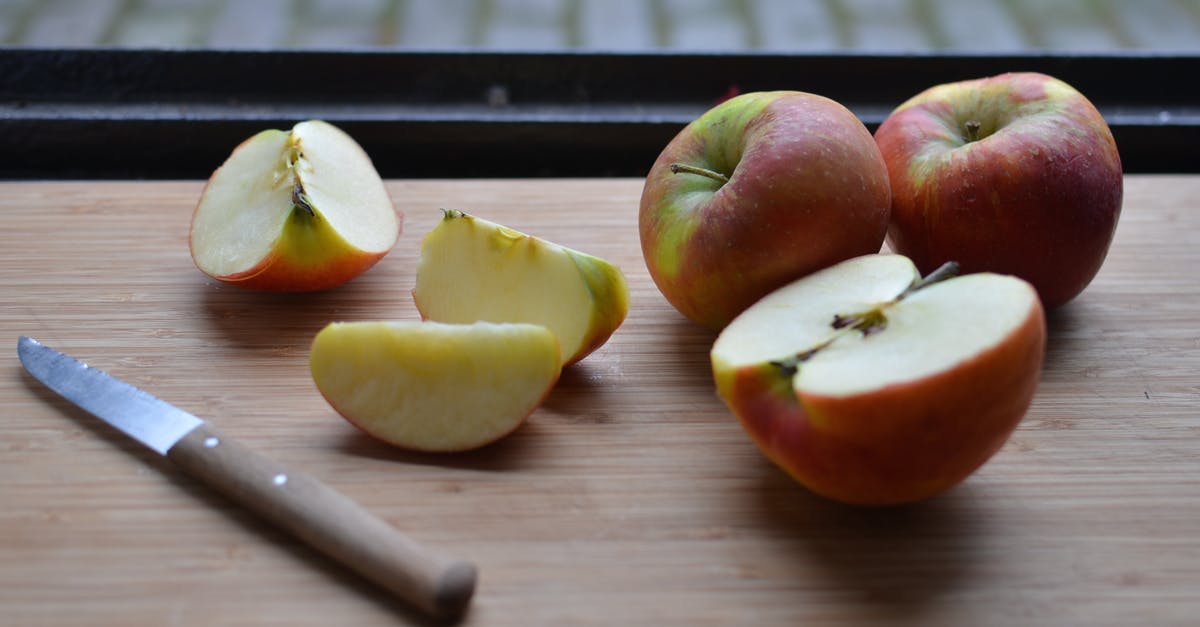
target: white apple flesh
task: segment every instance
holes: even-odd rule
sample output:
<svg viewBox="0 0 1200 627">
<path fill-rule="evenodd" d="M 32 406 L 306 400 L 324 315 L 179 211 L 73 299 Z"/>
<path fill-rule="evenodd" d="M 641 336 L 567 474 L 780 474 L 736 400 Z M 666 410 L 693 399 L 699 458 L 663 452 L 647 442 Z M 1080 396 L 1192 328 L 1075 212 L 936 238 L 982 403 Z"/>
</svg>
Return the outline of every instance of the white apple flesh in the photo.
<svg viewBox="0 0 1200 627">
<path fill-rule="evenodd" d="M 984 272 L 924 283 L 910 260 L 898 255 L 869 255 L 835 265 L 773 292 L 740 315 L 719 336 L 710 354 L 718 392 L 766 455 L 812 491 L 842 502 L 869 505 L 898 504 L 926 499 L 962 481 L 1001 448 L 1030 405 L 1040 374 L 1045 341 L 1044 314 L 1034 287 L 1015 277 Z"/>
<path fill-rule="evenodd" d="M 540 325 L 479 323 L 458 326 L 430 321 L 332 323 L 316 335 L 310 353 L 310 369 L 319 392 L 346 420 L 377 439 L 405 449 L 429 452 L 451 452 L 475 449 L 498 440 L 518 428 L 552 389 L 562 371 L 557 340 L 550 331 Z"/>
<path fill-rule="evenodd" d="M 447 210 L 438 225 L 423 238 L 413 294 L 417 308 L 424 319 L 454 323 L 466 323 L 482 320 L 496 322 L 524 322 L 548 327 L 558 338 L 564 364 L 575 363 L 605 343 L 625 319 L 628 308 L 628 288 L 623 275 L 615 265 L 600 259 L 459 211 Z"/>
<path fill-rule="evenodd" d="M 191 257 L 202 272 L 220 280 L 252 288 L 283 291 L 313 291 L 337 286 L 371 267 L 393 247 L 400 233 L 401 219 L 369 157 L 351 137 L 327 122 L 312 120 L 297 124 L 291 131 L 265 130 L 242 143 L 214 173 L 205 188 L 193 218 L 190 237 Z"/>
</svg>

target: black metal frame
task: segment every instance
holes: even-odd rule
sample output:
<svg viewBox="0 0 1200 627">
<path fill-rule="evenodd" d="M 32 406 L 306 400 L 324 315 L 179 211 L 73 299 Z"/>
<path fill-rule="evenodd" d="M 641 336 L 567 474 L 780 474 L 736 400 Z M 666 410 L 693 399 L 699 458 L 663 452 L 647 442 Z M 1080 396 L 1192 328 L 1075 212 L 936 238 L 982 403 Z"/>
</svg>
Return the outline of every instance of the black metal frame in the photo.
<svg viewBox="0 0 1200 627">
<path fill-rule="evenodd" d="M 343 127 L 363 145 L 385 177 L 641 176 L 677 130 L 723 97 L 738 91 L 795 89 L 822 94 L 845 104 L 872 129 L 901 101 L 933 84 L 1018 70 L 1040 71 L 1062 78 L 1084 92 L 1106 116 L 1116 136 L 1127 172 L 1200 172 L 1200 56 L 1135 53 L 1075 55 L 1049 54 L 840 54 L 348 51 L 261 51 L 2 48 L 0 52 L 0 178 L 206 178 L 236 144 L 260 129 L 287 127 L 299 120 L 319 117 Z"/>
</svg>

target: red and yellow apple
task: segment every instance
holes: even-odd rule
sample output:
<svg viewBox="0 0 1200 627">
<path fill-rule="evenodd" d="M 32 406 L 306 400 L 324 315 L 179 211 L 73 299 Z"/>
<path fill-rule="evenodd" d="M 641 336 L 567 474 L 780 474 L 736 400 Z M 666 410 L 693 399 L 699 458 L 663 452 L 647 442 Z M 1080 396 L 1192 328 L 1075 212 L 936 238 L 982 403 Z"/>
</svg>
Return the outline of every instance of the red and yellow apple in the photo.
<svg viewBox="0 0 1200 627">
<path fill-rule="evenodd" d="M 870 133 L 853 113 L 831 99 L 801 91 L 743 93 L 718 105 L 691 122 L 665 147 L 647 175 L 640 203 L 639 226 L 643 257 L 652 278 L 666 299 L 688 319 L 717 330 L 765 294 L 804 275 L 849 258 L 880 251 L 886 232 L 891 198 L 886 166 Z"/>
<path fill-rule="evenodd" d="M 401 217 L 367 154 L 349 135 L 332 125 L 317 119 L 296 124 L 290 132 L 274 129 L 260 132 L 238 146 L 209 179 L 193 216 L 190 238 L 191 255 L 198 269 L 218 280 L 248 288 L 277 291 L 311 291 L 336 287 L 367 270 L 392 249 L 401 231 Z"/>
<path fill-rule="evenodd" d="M 423 238 L 412 297 L 423 319 L 452 323 L 466 323 L 478 321 L 531 323 L 548 327 L 558 339 L 564 366 L 578 361 L 603 345 L 623 322 L 627 314 L 629 297 L 626 281 L 619 268 L 607 261 L 456 210 L 443 210 L 443 219 Z"/>
<path fill-rule="evenodd" d="M 401 448 L 430 452 L 454 452 L 478 448 L 498 440 L 518 428 L 552 389 L 561 372 L 558 342 L 547 328 L 531 324 L 483 322 L 461 325 L 411 321 L 332 323 L 316 334 L 310 353 L 310 372 L 321 395 L 349 422 L 375 438 Z"/>
<path fill-rule="evenodd" d="M 964 273 L 988 271 L 1018 275 L 1035 285 L 1046 309 L 1059 307 L 1081 293 L 1101 268 L 1114 235 L 1122 204 L 1122 166 L 1115 141 L 1103 117 L 1084 95 L 1064 82 L 1044 74 L 1024 72 L 939 85 L 914 96 L 891 113 L 874 133 L 890 174 L 893 200 L 888 240 L 892 250 L 911 258 L 924 273 L 951 259 L 960 263 Z"/>
<path fill-rule="evenodd" d="M 894 505 L 927 499 L 963 481 L 1002 447 L 1029 407 L 1039 381 L 1045 341 L 1044 312 L 1033 286 L 1017 277 L 982 272 L 948 278 L 940 272 L 923 279 L 909 259 L 889 254 L 858 257 L 806 276 L 770 294 L 742 313 L 721 332 L 710 353 L 718 393 L 765 455 L 808 489 L 831 499 L 857 505 Z"/>
</svg>

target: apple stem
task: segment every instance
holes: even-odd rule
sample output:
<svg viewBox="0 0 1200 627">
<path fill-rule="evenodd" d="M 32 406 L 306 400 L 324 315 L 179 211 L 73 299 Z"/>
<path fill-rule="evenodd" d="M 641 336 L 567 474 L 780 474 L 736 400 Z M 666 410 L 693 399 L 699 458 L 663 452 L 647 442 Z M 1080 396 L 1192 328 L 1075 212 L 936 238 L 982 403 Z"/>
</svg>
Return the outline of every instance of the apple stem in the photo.
<svg viewBox="0 0 1200 627">
<path fill-rule="evenodd" d="M 982 125 L 978 120 L 970 119 L 964 123 L 964 126 L 969 143 L 980 140 L 980 132 Z"/>
<path fill-rule="evenodd" d="M 315 216 L 315 212 L 305 195 L 303 187 L 298 179 L 293 186 L 291 197 L 292 202 L 295 207 L 305 212 L 310 217 Z"/>
<path fill-rule="evenodd" d="M 718 172 L 709 169 L 682 163 L 671 163 L 670 168 L 671 172 L 676 174 L 681 173 L 686 173 L 704 176 L 718 181 L 723 184 L 729 181 L 728 177 Z"/>
<path fill-rule="evenodd" d="M 936 269 L 924 277 L 916 279 L 902 292 L 896 297 L 895 301 L 897 302 L 917 291 L 931 285 L 945 280 L 957 276 L 960 270 L 960 265 L 954 261 L 947 261 Z"/>
</svg>

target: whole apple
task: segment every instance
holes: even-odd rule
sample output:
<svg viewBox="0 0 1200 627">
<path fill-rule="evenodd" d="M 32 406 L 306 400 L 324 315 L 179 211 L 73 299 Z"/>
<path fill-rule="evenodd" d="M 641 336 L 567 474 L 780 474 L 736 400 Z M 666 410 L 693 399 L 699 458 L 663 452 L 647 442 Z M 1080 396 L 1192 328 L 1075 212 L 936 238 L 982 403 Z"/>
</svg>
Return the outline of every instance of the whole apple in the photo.
<svg viewBox="0 0 1200 627">
<path fill-rule="evenodd" d="M 947 261 L 957 261 L 965 272 L 991 271 L 1019 276 L 1035 286 L 1046 309 L 1061 306 L 1081 293 L 1099 271 L 1113 238 L 1121 208 L 1123 188 L 1122 169 L 1116 143 L 1103 117 L 1086 97 L 1065 82 L 1041 73 L 1014 73 L 935 86 L 902 103 L 877 129 L 875 136 L 888 167 L 893 195 L 888 241 L 893 250 L 911 258 L 924 273 Z"/>
<path fill-rule="evenodd" d="M 652 279 L 669 302 L 688 319 L 718 330 L 762 296 L 800 277 L 846 259 L 879 251 L 886 235 L 890 203 L 890 188 L 885 163 L 870 133 L 853 113 L 828 97 L 794 91 L 744 93 L 718 105 L 691 122 L 666 146 L 647 175 L 640 203 L 639 226 L 643 256 Z"/>
</svg>

